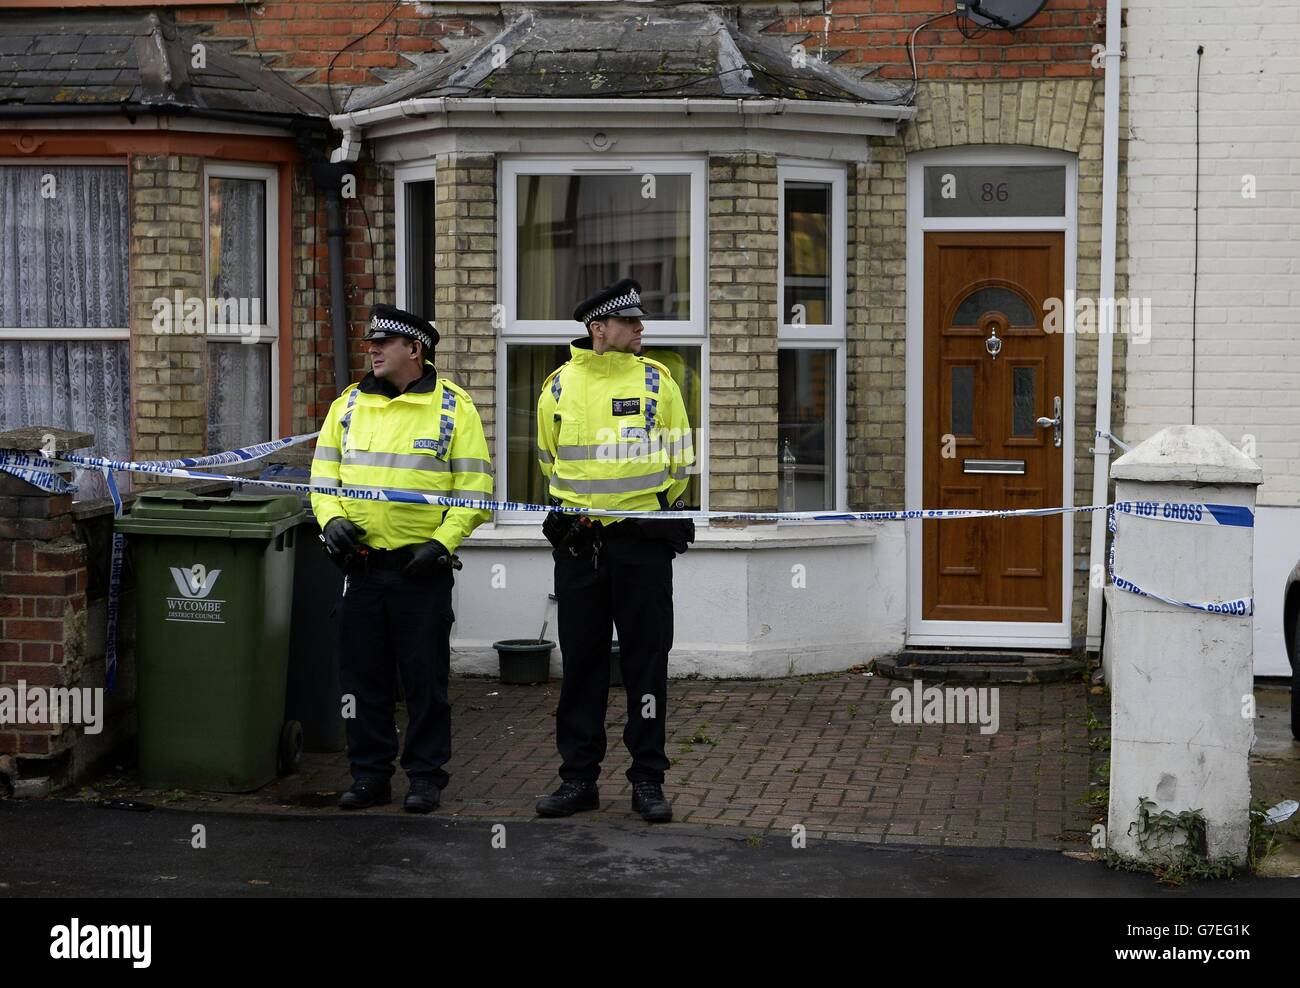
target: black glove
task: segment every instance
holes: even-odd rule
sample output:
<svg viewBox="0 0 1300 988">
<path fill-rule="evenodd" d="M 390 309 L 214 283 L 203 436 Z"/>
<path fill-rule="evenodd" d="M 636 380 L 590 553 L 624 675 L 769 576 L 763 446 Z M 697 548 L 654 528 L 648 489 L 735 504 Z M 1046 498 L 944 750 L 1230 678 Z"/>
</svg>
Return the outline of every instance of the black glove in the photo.
<svg viewBox="0 0 1300 988">
<path fill-rule="evenodd" d="M 542 532 L 553 547 L 558 549 L 563 543 L 576 521 L 576 516 L 553 511 L 547 514 L 542 526 Z"/>
<path fill-rule="evenodd" d="M 323 536 L 327 547 L 332 554 L 344 560 L 359 552 L 365 545 L 360 541 L 366 531 L 345 518 L 334 518 L 327 523 L 323 531 Z"/>
<path fill-rule="evenodd" d="M 409 578 L 420 578 L 430 575 L 440 568 L 444 567 L 449 570 L 454 566 L 454 557 L 442 544 L 435 540 L 431 540 L 412 549 L 412 558 L 402 569 L 402 575 Z"/>
</svg>

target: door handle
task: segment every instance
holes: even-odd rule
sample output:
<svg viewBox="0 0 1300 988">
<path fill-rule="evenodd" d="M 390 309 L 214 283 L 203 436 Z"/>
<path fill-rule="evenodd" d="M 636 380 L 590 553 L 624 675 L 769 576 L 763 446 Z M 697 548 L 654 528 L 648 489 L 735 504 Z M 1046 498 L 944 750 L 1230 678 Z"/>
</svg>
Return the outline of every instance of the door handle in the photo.
<svg viewBox="0 0 1300 988">
<path fill-rule="evenodd" d="M 1053 409 L 1055 418 L 1041 417 L 1037 418 L 1036 425 L 1041 428 L 1053 427 L 1054 431 L 1054 445 L 1059 449 L 1062 445 L 1062 400 L 1060 395 L 1054 397 Z"/>
</svg>

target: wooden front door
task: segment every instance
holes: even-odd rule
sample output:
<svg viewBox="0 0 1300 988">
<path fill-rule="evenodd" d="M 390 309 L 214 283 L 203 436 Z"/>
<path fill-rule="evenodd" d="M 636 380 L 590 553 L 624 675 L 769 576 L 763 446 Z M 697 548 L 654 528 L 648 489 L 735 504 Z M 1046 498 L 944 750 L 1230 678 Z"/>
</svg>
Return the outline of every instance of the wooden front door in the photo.
<svg viewBox="0 0 1300 988">
<path fill-rule="evenodd" d="M 991 233 L 926 233 L 925 238 L 923 508 L 1031 508 L 1063 505 L 1063 448 L 1056 443 L 1056 429 L 1037 425 L 1039 417 L 1055 418 L 1058 396 L 1064 409 L 1064 334 L 1044 332 L 1045 302 L 1052 298 L 1064 300 L 1064 234 L 1057 232 Z M 966 621 L 1057 622 L 1062 621 L 1062 516 L 1038 518 L 923 521 L 922 618 L 929 620 Z M 1062 437 L 1071 424 L 1063 411 Z"/>
</svg>

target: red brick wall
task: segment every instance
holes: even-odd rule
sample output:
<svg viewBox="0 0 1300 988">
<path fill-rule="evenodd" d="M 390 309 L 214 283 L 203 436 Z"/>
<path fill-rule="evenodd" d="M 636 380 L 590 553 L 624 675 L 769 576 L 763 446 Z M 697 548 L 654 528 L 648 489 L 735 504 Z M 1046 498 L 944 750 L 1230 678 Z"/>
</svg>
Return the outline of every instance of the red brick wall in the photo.
<svg viewBox="0 0 1300 988">
<path fill-rule="evenodd" d="M 248 8 L 224 6 L 181 8 L 175 11 L 178 24 L 197 29 L 218 41 L 240 40 L 246 43 L 236 53 L 256 56 L 258 49 L 276 69 L 310 73 L 298 84 L 309 89 L 331 83 L 335 88 L 335 105 L 340 107 L 347 87 L 381 83 L 373 69 L 395 69 L 414 66 L 407 53 L 445 51 L 438 40 L 449 35 L 476 37 L 479 33 L 464 16 L 434 18 L 420 14 L 418 6 L 388 2 L 308 3 L 285 0 L 265 0 Z M 250 17 L 257 49 L 250 41 Z"/>
<path fill-rule="evenodd" d="M 1104 42 L 1105 0 L 1052 0 L 1038 16 L 1015 32 L 991 31 L 974 41 L 962 36 L 955 16 L 938 21 L 918 33 L 915 47 L 918 76 L 921 80 L 998 79 L 1093 76 L 1092 45 Z M 844 52 L 834 63 L 849 70 L 878 66 L 877 79 L 908 80 L 912 77 L 906 46 L 911 32 L 928 19 L 953 8 L 952 0 L 825 0 L 829 17 L 823 14 L 821 2 L 798 4 L 791 13 L 778 16 L 765 32 L 800 37 L 810 56 L 823 48 L 832 53 Z"/>
<path fill-rule="evenodd" d="M 326 202 L 324 193 L 317 190 L 306 166 L 300 166 L 294 179 L 293 343 L 295 356 L 293 387 L 293 432 L 311 431 L 319 425 L 339 391 L 335 384 Z M 393 239 L 393 182 L 391 169 L 376 166 L 365 149 L 366 159 L 349 168 L 356 177 L 356 198 L 344 199 L 344 290 L 349 330 L 349 380 L 359 380 L 369 368 L 359 344 L 369 319 L 369 307 L 376 302 L 395 303 Z"/>
<path fill-rule="evenodd" d="M 477 38 L 481 33 L 463 14 L 429 15 L 420 13 L 420 6 L 387 2 L 318 3 L 266 0 L 245 10 L 239 6 L 189 7 L 176 10 L 177 21 L 219 40 L 243 41 L 240 54 L 256 55 L 250 36 L 250 16 L 258 48 L 277 69 L 309 72 L 299 85 L 311 89 L 332 83 L 337 106 L 347 87 L 381 83 L 373 70 L 412 67 L 410 53 L 446 51 L 442 40 L 450 37 Z M 958 29 L 956 17 L 945 18 L 919 32 L 915 45 L 920 79 L 1000 79 L 1089 76 L 1096 71 L 1091 67 L 1092 45 L 1103 41 L 1105 0 L 1051 0 L 1046 9 L 1016 32 L 990 31 L 977 40 L 967 40 Z M 911 30 L 928 19 L 953 8 L 952 0 L 809 0 L 800 3 L 772 4 L 766 33 L 788 35 L 812 53 L 823 49 L 842 54 L 836 63 L 846 67 L 877 67 L 880 79 L 910 79 L 907 44 Z M 762 8 L 742 4 L 742 16 L 764 16 Z"/>
<path fill-rule="evenodd" d="M 14 687 L 22 680 L 30 686 L 52 687 L 77 684 L 84 655 L 87 574 L 85 546 L 74 540 L 70 495 L 49 496 L 7 475 L 0 477 L 0 685 Z M 70 749 L 76 733 L 69 727 L 0 724 L 0 753 L 28 757 L 49 757 Z"/>
</svg>

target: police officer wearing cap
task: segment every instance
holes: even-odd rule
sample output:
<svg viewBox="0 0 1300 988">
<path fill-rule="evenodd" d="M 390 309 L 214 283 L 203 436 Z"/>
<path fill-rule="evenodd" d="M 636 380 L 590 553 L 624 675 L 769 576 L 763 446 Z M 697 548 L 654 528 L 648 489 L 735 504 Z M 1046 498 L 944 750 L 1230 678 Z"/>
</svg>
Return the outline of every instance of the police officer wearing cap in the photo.
<svg viewBox="0 0 1300 988">
<path fill-rule="evenodd" d="M 562 760 L 560 788 L 536 804 L 538 815 L 554 817 L 599 808 L 598 779 L 607 744 L 605 722 L 609 688 L 611 639 L 617 629 L 628 716 L 623 736 L 633 762 L 626 774 L 633 787 L 632 809 L 649 822 L 669 822 L 673 812 L 661 789 L 669 763 L 665 750 L 668 657 L 673 637 L 672 560 L 695 536 L 692 522 L 666 519 L 582 516 L 552 511 L 542 529 L 553 545 L 563 679 L 556 715 L 557 746 Z M 626 278 L 581 302 L 573 316 L 587 327 L 587 335 L 571 342 L 571 359 L 546 378 L 538 402 L 538 458 L 554 504 L 570 507 L 646 511 L 681 506 L 694 457 L 690 426 L 679 388 L 665 366 L 640 355 L 643 329 L 639 283 Z"/>
<path fill-rule="evenodd" d="M 395 674 L 399 673 L 408 711 L 408 729 L 400 763 L 411 783 L 402 808 L 419 814 L 436 810 L 449 777 L 443 767 L 451 756 L 451 710 L 448 695 L 453 568 L 460 568 L 454 553 L 464 538 L 491 515 L 486 510 L 313 493 L 311 502 L 328 550 L 346 573 L 339 624 L 342 693 L 355 699 L 355 715 L 346 720 L 349 762 L 354 783 L 338 802 L 342 809 L 359 809 L 390 802 L 396 752 Z M 315 487 L 412 490 L 448 497 L 483 500 L 492 498 L 491 462 L 479 415 L 467 392 L 438 375 L 431 361 L 440 334 L 428 320 L 390 305 L 376 304 L 364 339 L 372 369 L 359 383 L 349 386 L 332 404 L 318 438 L 310 475 Z"/>
</svg>

